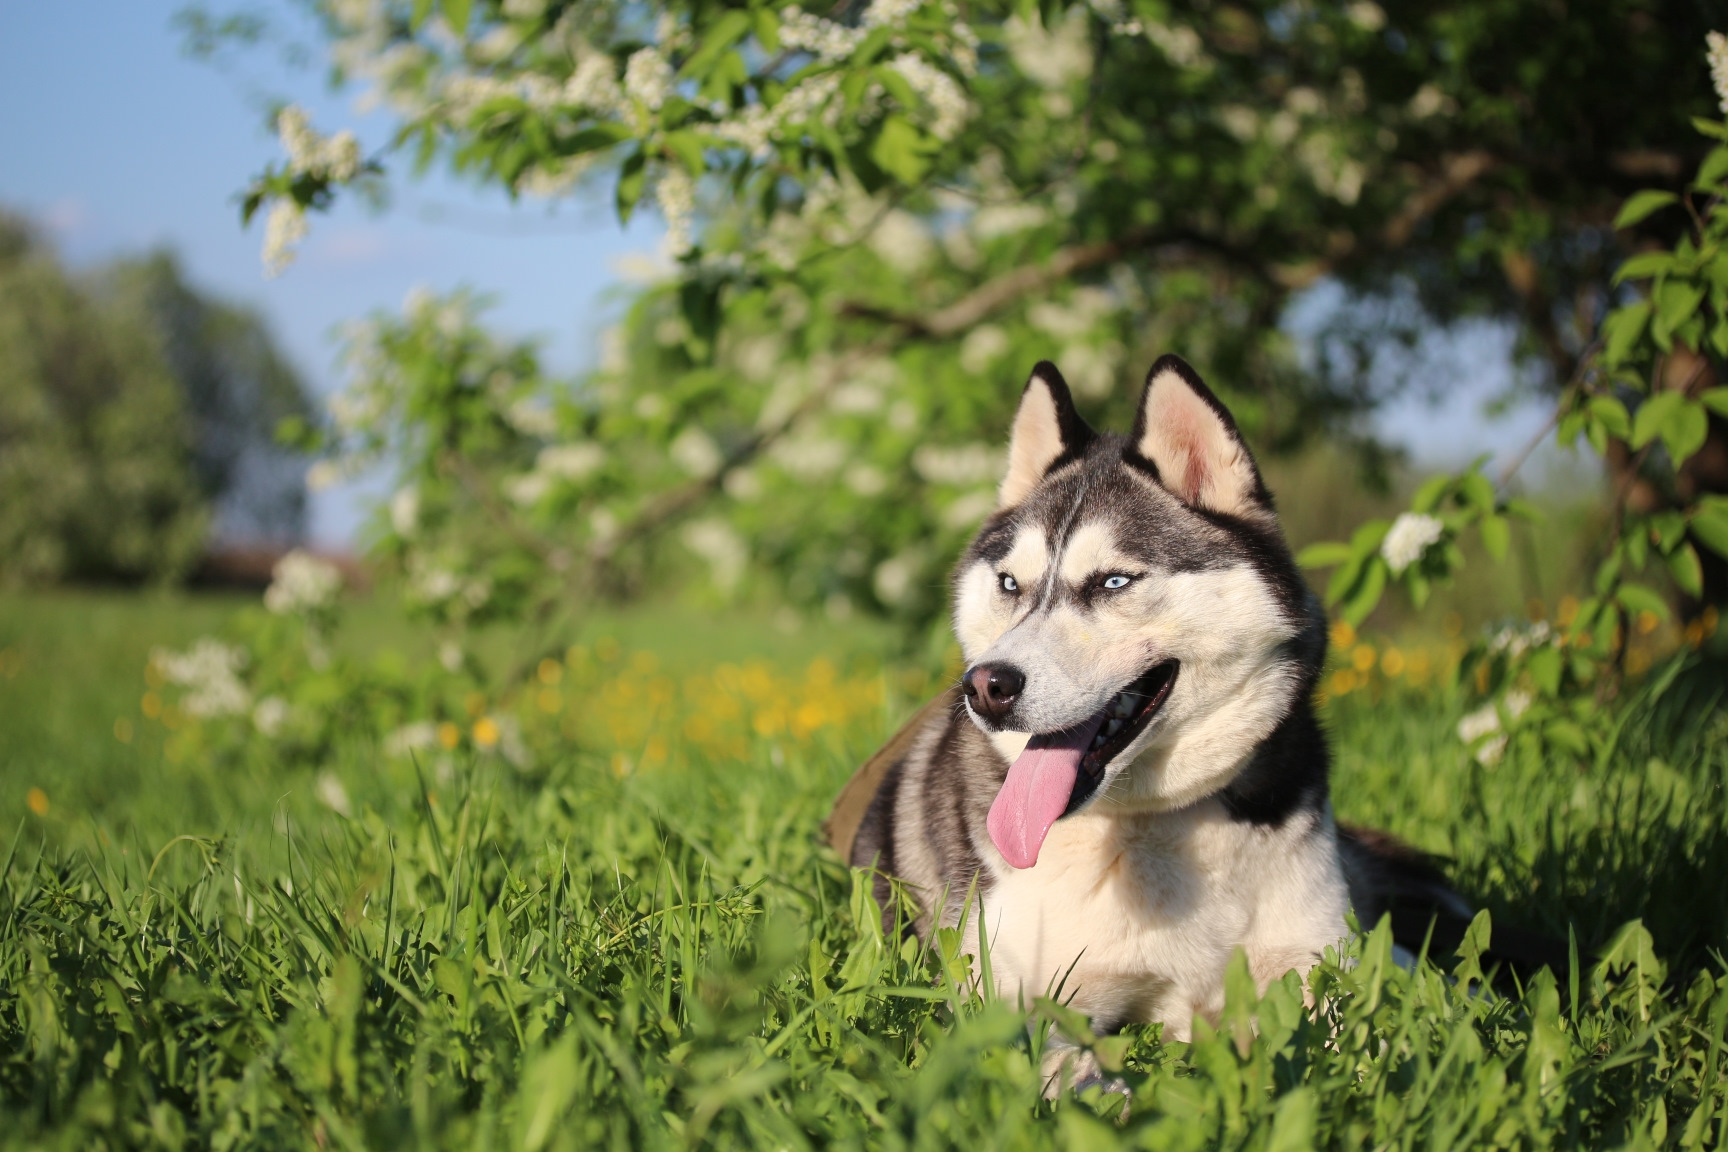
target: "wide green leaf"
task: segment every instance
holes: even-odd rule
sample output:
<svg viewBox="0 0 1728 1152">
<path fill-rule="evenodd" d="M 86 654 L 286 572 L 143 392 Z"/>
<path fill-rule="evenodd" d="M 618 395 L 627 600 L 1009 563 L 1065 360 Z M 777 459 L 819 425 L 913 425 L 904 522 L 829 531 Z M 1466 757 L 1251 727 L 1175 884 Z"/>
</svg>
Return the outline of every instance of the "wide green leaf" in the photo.
<svg viewBox="0 0 1728 1152">
<path fill-rule="evenodd" d="M 1322 568 L 1331 567 L 1342 563 L 1350 558 L 1352 554 L 1350 546 L 1342 542 L 1320 542 L 1306 546 L 1297 553 L 1296 559 L 1299 566 L 1307 568 Z"/>
<path fill-rule="evenodd" d="M 1616 230 L 1630 227 L 1642 221 L 1660 209 L 1678 202 L 1678 196 L 1671 192 L 1656 190 L 1644 190 L 1636 193 L 1627 200 L 1616 216 L 1613 225 Z"/>
</svg>

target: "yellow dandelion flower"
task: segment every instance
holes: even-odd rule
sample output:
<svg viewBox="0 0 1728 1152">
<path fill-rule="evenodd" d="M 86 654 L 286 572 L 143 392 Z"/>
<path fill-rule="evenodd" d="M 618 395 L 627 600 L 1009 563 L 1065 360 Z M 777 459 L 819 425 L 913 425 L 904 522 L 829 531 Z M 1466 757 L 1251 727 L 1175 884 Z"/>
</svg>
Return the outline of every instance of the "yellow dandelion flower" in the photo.
<svg viewBox="0 0 1728 1152">
<path fill-rule="evenodd" d="M 549 687 L 541 689 L 537 694 L 536 701 L 541 711 L 551 714 L 556 713 L 561 710 L 563 703 L 562 695 L 558 690 Z"/>
<path fill-rule="evenodd" d="M 1330 635 L 1332 645 L 1340 650 L 1350 648 L 1356 640 L 1356 630 L 1348 621 L 1339 620 L 1332 625 Z"/>
<path fill-rule="evenodd" d="M 490 748 L 496 745 L 500 738 L 500 729 L 491 716 L 485 716 L 477 720 L 472 729 L 472 736 L 477 746 L 484 748 Z"/>
<path fill-rule="evenodd" d="M 1636 619 L 1636 629 L 1640 635 L 1648 635 L 1658 627 L 1660 620 L 1656 613 L 1648 610 L 1638 612 Z"/>
<path fill-rule="evenodd" d="M 113 727 L 113 733 L 117 741 L 123 744 L 130 744 L 134 737 L 134 731 L 132 723 L 129 719 L 123 717 L 115 719 Z"/>
<path fill-rule="evenodd" d="M 1397 647 L 1388 647 L 1380 657 L 1380 666 L 1382 671 L 1386 676 L 1395 678 L 1403 674 L 1407 666 L 1406 656 Z"/>
<path fill-rule="evenodd" d="M 155 719 L 161 716 L 163 707 L 161 698 L 155 691 L 149 691 L 144 694 L 140 702 L 140 709 L 143 715 L 151 719 Z"/>
<path fill-rule="evenodd" d="M 1356 671 L 1360 673 L 1367 673 L 1375 665 L 1378 655 L 1375 649 L 1371 645 L 1361 644 L 1355 647 L 1351 654 L 1351 662 Z"/>
<path fill-rule="evenodd" d="M 548 686 L 555 686 L 561 682 L 564 671 L 563 666 L 553 659 L 547 658 L 540 662 L 537 669 L 537 676 L 542 683 Z"/>
<path fill-rule="evenodd" d="M 1557 605 L 1555 615 L 1555 622 L 1562 627 L 1569 627 L 1576 618 L 1580 605 L 1576 597 L 1567 594 L 1561 598 Z"/>
<path fill-rule="evenodd" d="M 464 708 L 471 717 L 480 717 L 487 710 L 487 701 L 485 695 L 478 691 L 471 691 L 464 697 Z"/>
<path fill-rule="evenodd" d="M 45 792 L 39 787 L 31 787 L 26 794 L 26 803 L 31 812 L 40 817 L 46 816 L 49 810 L 49 801 Z"/>
<path fill-rule="evenodd" d="M 446 750 L 454 750 L 458 745 L 461 738 L 461 732 L 457 725 L 448 721 L 439 724 L 437 730 L 438 743 Z"/>
<path fill-rule="evenodd" d="M 1357 686 L 1357 677 L 1355 672 L 1349 669 L 1342 669 L 1333 673 L 1328 682 L 1328 691 L 1331 696 L 1342 696 L 1347 694 Z"/>
</svg>

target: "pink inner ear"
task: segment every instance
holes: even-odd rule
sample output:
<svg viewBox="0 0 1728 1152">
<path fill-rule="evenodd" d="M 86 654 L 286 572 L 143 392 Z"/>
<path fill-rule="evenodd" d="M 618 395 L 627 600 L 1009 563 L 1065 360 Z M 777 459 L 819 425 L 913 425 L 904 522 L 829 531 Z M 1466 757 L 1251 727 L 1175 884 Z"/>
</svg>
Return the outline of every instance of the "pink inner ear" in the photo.
<svg viewBox="0 0 1728 1152">
<path fill-rule="evenodd" d="M 1180 478 L 1170 477 L 1178 483 L 1177 494 L 1186 502 L 1193 503 L 1199 498 L 1208 475 L 1204 449 L 1204 434 L 1194 417 L 1194 413 L 1185 405 L 1175 405 L 1166 431 L 1169 448 L 1173 458 L 1181 462 Z"/>
</svg>

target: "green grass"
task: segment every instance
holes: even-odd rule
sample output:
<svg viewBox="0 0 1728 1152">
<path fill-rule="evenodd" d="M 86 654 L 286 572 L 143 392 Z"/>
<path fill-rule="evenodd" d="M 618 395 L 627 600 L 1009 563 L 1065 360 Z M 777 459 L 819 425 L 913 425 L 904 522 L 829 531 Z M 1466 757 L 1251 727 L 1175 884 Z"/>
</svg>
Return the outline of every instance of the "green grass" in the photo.
<svg viewBox="0 0 1728 1152">
<path fill-rule="evenodd" d="M 1728 939 L 1728 739 L 1709 674 L 1695 670 L 1637 702 L 1614 753 L 1602 766 L 1471 762 L 1450 734 L 1456 708 L 1443 696 L 1351 694 L 1331 705 L 1340 818 L 1379 825 L 1451 858 L 1458 882 L 1496 918 L 1576 935 L 1582 959 L 1568 970 L 1485 993 L 1470 954 L 1410 973 L 1389 964 L 1383 935 L 1355 942 L 1358 963 L 1317 969 L 1311 1014 L 1293 977 L 1257 1003 L 1238 972 L 1226 1018 L 1188 1044 L 1162 1043 L 1150 1028 L 1097 1042 L 1134 1094 L 1041 1101 L 1036 1052 L 1059 1006 L 1019 1007 L 955 989 L 976 966 L 943 938 L 932 949 L 882 937 L 867 891 L 820 844 L 816 826 L 850 768 L 888 732 L 904 699 L 804 741 L 760 738 L 741 760 L 711 760 L 686 752 L 620 779 L 605 749 L 541 739 L 532 772 L 484 755 L 416 765 L 379 755 L 374 733 L 356 731 L 315 764 L 275 762 L 267 748 L 174 763 L 137 712 L 147 651 L 215 628 L 232 603 L 57 595 L 0 602 L 0 813 L 19 828 L 0 883 L 0 1145 L 43 1147 L 905 1148 L 1702 1147 L 1721 1143 L 1728 980 L 1715 953 Z M 863 667 L 891 650 L 871 632 L 781 634 L 762 618 L 721 625 L 686 613 L 640 613 L 592 625 L 680 670 L 742 652 L 773 658 L 795 674 L 826 641 Z M 343 643 L 428 658 L 418 634 L 380 612 L 362 618 Z M 318 799 L 321 773 L 342 782 L 349 816 Z M 46 816 L 27 808 L 31 787 L 47 795 Z M 136 725 L 130 745 L 114 736 L 119 717 Z"/>
</svg>

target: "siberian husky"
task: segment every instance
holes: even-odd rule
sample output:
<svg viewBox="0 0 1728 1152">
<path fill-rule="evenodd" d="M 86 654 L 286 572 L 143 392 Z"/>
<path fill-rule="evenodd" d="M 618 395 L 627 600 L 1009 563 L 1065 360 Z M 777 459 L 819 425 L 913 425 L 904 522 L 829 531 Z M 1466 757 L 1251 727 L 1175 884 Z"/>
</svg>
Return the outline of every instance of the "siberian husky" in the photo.
<svg viewBox="0 0 1728 1152">
<path fill-rule="evenodd" d="M 898 878 L 918 899 L 917 933 L 964 921 L 971 951 L 983 927 L 999 992 L 1026 1000 L 1058 990 L 1103 1033 L 1131 1022 L 1162 1022 L 1166 1038 L 1188 1038 L 1194 1017 L 1218 1018 L 1227 964 L 1240 947 L 1261 990 L 1288 971 L 1306 972 L 1344 936 L 1352 897 L 1363 923 L 1373 924 L 1396 886 L 1454 918 L 1470 914 L 1425 860 L 1387 840 L 1339 832 L 1328 797 L 1329 748 L 1312 703 L 1328 640 L 1325 615 L 1297 569 L 1254 459 L 1227 410 L 1183 359 L 1166 355 L 1151 368 L 1131 433 L 1098 434 L 1078 415 L 1062 375 L 1048 362 L 1034 368 L 1014 420 L 998 505 L 960 561 L 953 582 L 953 622 L 966 665 L 962 683 L 927 706 L 848 785 L 827 825 L 832 843 L 856 867 L 875 867 L 887 917 L 887 876 Z"/>
</svg>

